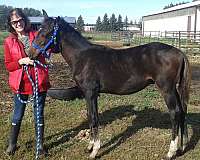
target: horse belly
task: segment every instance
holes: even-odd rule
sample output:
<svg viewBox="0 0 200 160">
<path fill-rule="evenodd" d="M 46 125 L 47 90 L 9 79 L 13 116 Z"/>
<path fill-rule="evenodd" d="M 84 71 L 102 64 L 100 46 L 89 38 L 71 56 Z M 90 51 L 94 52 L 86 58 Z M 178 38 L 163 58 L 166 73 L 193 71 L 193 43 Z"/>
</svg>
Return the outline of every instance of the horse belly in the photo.
<svg viewBox="0 0 200 160">
<path fill-rule="evenodd" d="M 122 82 L 120 83 L 116 83 L 119 81 L 115 80 L 117 81 L 112 81 L 112 83 L 106 84 L 103 85 L 101 89 L 101 92 L 104 93 L 108 93 L 122 95 L 126 95 L 130 94 L 135 93 L 143 89 L 150 84 L 150 82 L 146 80 L 142 79 L 142 80 L 129 79 L 131 80 L 128 80 L 122 83 Z"/>
</svg>

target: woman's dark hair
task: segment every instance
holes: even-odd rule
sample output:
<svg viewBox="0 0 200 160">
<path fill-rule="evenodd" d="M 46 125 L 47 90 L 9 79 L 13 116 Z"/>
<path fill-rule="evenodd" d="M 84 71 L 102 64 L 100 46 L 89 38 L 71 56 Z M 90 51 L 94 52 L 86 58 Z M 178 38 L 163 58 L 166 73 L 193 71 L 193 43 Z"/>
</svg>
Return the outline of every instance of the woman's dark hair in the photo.
<svg viewBox="0 0 200 160">
<path fill-rule="evenodd" d="M 13 8 L 15 9 L 10 10 L 7 17 L 7 21 L 8 31 L 14 34 L 16 34 L 16 32 L 14 28 L 12 27 L 11 22 L 11 17 L 13 14 L 13 12 L 16 12 L 17 15 L 21 17 L 22 17 L 22 18 L 25 23 L 25 29 L 24 27 L 25 32 L 28 32 L 29 31 L 31 27 L 30 22 L 27 16 L 23 13 L 22 9 L 18 8 Z"/>
</svg>

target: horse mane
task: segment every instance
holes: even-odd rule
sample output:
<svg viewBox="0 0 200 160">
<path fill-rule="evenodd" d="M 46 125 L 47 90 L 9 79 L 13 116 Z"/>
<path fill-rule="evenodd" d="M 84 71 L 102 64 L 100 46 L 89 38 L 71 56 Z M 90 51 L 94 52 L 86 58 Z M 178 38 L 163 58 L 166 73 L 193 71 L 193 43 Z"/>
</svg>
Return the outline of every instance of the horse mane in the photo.
<svg viewBox="0 0 200 160">
<path fill-rule="evenodd" d="M 59 28 L 60 26 L 62 30 L 66 32 L 74 32 L 79 36 L 81 37 L 82 35 L 77 31 L 67 22 L 62 18 L 59 18 L 58 22 Z"/>
<path fill-rule="evenodd" d="M 68 36 L 70 36 L 70 40 L 71 40 L 72 45 L 75 44 L 79 43 L 80 45 L 84 46 L 84 49 L 87 45 L 88 43 L 91 49 L 93 47 L 97 48 L 95 47 L 101 48 L 105 50 L 106 49 L 110 49 L 108 50 L 113 49 L 107 46 L 98 44 L 94 44 L 92 43 L 83 36 L 81 36 L 83 35 L 79 32 L 67 22 L 62 18 L 60 18 L 58 22 L 59 27 L 62 27 L 60 28 L 63 32 L 67 33 Z M 69 38 L 69 37 L 67 38 L 68 40 Z"/>
<path fill-rule="evenodd" d="M 67 22 L 62 18 L 59 18 L 58 23 L 60 30 L 67 35 L 63 35 L 68 37 L 65 39 L 67 39 L 72 43 L 70 44 L 75 44 L 79 46 L 85 46 L 92 45 L 92 43 L 87 40 L 84 36 L 82 36 L 80 32 L 79 32 Z"/>
</svg>

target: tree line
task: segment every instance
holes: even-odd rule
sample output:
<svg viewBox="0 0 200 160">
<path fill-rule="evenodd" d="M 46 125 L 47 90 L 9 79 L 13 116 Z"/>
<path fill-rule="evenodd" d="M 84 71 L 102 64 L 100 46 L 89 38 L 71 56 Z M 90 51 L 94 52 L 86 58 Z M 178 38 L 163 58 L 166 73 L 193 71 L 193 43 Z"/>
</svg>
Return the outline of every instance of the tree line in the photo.
<svg viewBox="0 0 200 160">
<path fill-rule="evenodd" d="M 163 7 L 165 8 L 162 9 L 167 9 L 172 7 L 184 4 L 191 3 L 189 1 L 185 2 L 184 0 L 183 2 L 181 2 L 174 4 L 172 2 L 169 4 Z M 192 2 L 198 1 L 200 0 L 192 0 Z"/>
<path fill-rule="evenodd" d="M 112 14 L 110 18 L 109 18 L 107 13 L 106 12 L 104 16 L 101 21 L 101 17 L 99 16 L 96 21 L 96 25 L 95 30 L 98 31 L 119 31 L 127 28 L 129 24 L 132 24 L 134 23 L 132 21 L 129 23 L 127 15 L 124 20 L 123 20 L 121 15 L 118 16 L 118 18 L 116 18 L 114 13 Z M 9 11 L 13 9 L 13 7 L 12 6 L 0 5 L 0 30 L 5 30 L 6 28 L 7 14 L 8 16 Z M 31 8 L 22 8 L 23 12 L 28 16 L 33 16 L 37 17 L 38 16 L 42 16 L 42 13 L 38 10 Z M 77 30 L 81 32 L 84 31 L 84 21 L 81 15 L 80 15 L 77 20 L 75 26 Z M 134 24 L 136 24 L 136 22 L 135 20 Z"/>
<path fill-rule="evenodd" d="M 124 20 L 123 20 L 121 15 L 119 14 L 117 19 L 114 13 L 113 13 L 110 18 L 109 18 L 107 13 L 106 12 L 101 20 L 101 18 L 99 15 L 96 21 L 95 27 L 95 31 L 107 31 L 111 32 L 116 31 L 127 30 L 129 24 L 130 25 L 134 25 L 132 24 L 138 25 L 138 27 L 141 27 L 142 23 L 142 22 L 140 19 L 139 22 L 134 21 L 134 24 L 133 21 L 132 20 L 129 22 L 127 15 Z M 81 32 L 84 31 L 84 21 L 81 15 L 80 15 L 77 20 L 76 25 L 77 30 Z"/>
<path fill-rule="evenodd" d="M 188 3 L 189 3 L 191 2 L 187 2 L 183 1 L 184 2 L 181 2 L 174 4 L 172 2 L 169 4 L 163 7 L 165 8 L 162 9 L 166 9 L 176 6 Z M 196 1 L 198 0 L 193 0 L 193 2 Z"/>
<path fill-rule="evenodd" d="M 0 5 L 0 30 L 4 30 L 6 29 L 6 25 L 7 21 L 6 23 L 7 19 L 7 16 L 11 9 L 12 11 L 13 7 L 11 6 Z M 38 10 L 31 8 L 22 8 L 23 12 L 28 16 L 37 16 L 35 17 L 39 16 L 42 16 L 42 13 Z"/>
</svg>

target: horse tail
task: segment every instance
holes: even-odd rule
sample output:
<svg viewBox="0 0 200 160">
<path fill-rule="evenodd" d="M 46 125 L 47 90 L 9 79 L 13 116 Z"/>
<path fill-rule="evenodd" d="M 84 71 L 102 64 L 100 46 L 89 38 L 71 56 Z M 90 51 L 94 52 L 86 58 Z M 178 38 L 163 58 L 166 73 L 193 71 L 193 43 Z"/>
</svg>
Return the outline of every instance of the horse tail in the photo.
<svg viewBox="0 0 200 160">
<path fill-rule="evenodd" d="M 185 113 L 187 113 L 187 105 L 189 101 L 189 92 L 190 88 L 191 76 L 190 65 L 187 57 L 183 53 L 183 59 L 181 69 L 180 75 L 180 79 L 178 87 L 178 91 L 180 96 L 181 103 L 183 108 L 182 108 Z"/>
<path fill-rule="evenodd" d="M 51 88 L 47 91 L 47 95 L 52 98 L 55 99 L 63 100 L 68 101 L 73 100 L 77 98 L 81 99 L 84 98 L 84 95 L 82 91 L 78 86 L 75 86 L 73 87 L 61 89 L 62 88 L 58 89 L 60 88 Z"/>
</svg>

